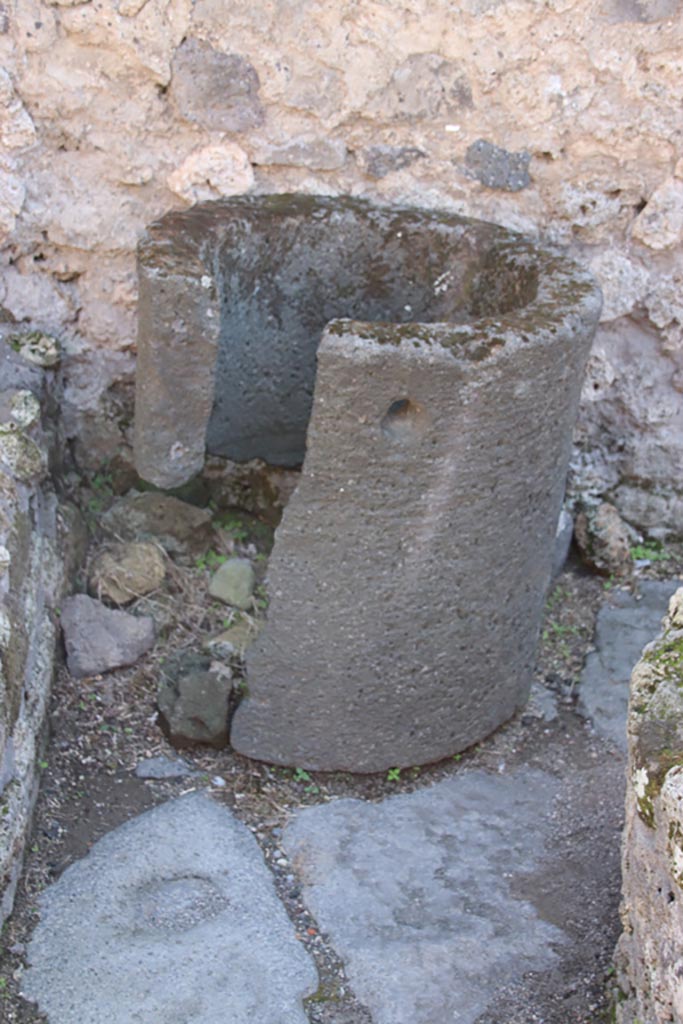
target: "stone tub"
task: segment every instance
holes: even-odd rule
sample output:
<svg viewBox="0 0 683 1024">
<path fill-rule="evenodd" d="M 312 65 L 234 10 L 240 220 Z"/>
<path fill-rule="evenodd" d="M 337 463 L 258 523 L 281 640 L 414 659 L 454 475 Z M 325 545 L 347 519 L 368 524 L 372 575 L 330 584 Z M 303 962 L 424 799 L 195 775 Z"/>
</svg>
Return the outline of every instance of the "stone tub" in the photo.
<svg viewBox="0 0 683 1024">
<path fill-rule="evenodd" d="M 301 196 L 260 196 L 209 203 L 166 216 L 150 227 L 139 248 L 140 322 L 136 407 L 136 463 L 142 477 L 162 487 L 177 487 L 202 469 L 207 452 L 238 461 L 259 457 L 274 465 L 302 465 L 300 483 L 285 510 L 268 568 L 268 623 L 247 654 L 247 695 L 234 714 L 230 741 L 239 752 L 265 761 L 314 769 L 370 772 L 434 761 L 476 743 L 521 708 L 527 699 L 582 376 L 602 301 L 592 276 L 561 253 L 491 224 L 445 214 L 377 206 L 358 200 Z"/>
</svg>

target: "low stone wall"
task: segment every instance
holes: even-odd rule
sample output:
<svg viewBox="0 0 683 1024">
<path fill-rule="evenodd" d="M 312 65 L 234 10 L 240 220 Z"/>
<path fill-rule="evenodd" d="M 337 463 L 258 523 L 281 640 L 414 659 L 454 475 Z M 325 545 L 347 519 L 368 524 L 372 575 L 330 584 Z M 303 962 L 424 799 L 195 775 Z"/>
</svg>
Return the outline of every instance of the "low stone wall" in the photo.
<svg viewBox="0 0 683 1024">
<path fill-rule="evenodd" d="M 39 764 L 44 745 L 47 706 L 54 669 L 57 628 L 56 613 L 65 589 L 66 574 L 62 553 L 71 546 L 75 526 L 70 506 L 60 506 L 48 474 L 55 466 L 59 448 L 54 413 L 54 371 L 36 364 L 56 361 L 54 342 L 39 335 L 11 335 L 6 326 L 0 334 L 0 589 L 0 924 L 10 912 L 21 867 L 24 844 L 37 791 Z"/>
<path fill-rule="evenodd" d="M 616 951 L 617 970 L 616 1021 L 621 1024 L 682 1024 L 683 1015 L 683 587 L 672 597 L 662 633 L 644 652 L 632 675 L 628 725 L 629 767 L 623 854 L 623 892 L 622 915 L 624 930 Z"/>
</svg>

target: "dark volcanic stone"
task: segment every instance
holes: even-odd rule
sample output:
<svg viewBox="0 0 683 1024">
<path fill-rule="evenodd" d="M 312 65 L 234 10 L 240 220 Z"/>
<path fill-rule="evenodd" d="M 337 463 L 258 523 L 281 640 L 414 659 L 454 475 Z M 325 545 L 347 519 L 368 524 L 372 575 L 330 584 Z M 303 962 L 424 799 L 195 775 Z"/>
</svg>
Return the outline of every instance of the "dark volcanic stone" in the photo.
<svg viewBox="0 0 683 1024">
<path fill-rule="evenodd" d="M 173 744 L 180 748 L 203 743 L 219 748 L 226 747 L 228 740 L 228 712 L 232 685 L 229 671 L 220 674 L 211 670 L 211 659 L 190 653 L 167 659 L 162 667 L 158 690 L 158 703 L 164 730 Z"/>
<path fill-rule="evenodd" d="M 466 153 L 465 162 L 466 166 L 476 179 L 486 186 L 493 189 L 515 192 L 526 188 L 531 182 L 529 172 L 530 154 L 526 151 L 510 152 L 483 139 L 480 139 L 471 144 Z"/>
</svg>

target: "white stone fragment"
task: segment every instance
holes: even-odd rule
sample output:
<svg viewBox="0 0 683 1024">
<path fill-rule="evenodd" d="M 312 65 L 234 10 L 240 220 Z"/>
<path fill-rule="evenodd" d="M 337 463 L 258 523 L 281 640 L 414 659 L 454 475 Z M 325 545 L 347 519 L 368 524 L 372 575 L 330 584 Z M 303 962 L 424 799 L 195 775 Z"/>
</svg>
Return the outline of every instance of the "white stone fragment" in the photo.
<svg viewBox="0 0 683 1024">
<path fill-rule="evenodd" d="M 12 631 L 11 622 L 6 612 L 2 609 L 0 609 L 0 649 L 3 649 L 7 647 L 10 641 Z"/>
<path fill-rule="evenodd" d="M 642 301 L 647 293 L 649 278 L 647 271 L 616 250 L 608 249 L 596 255 L 591 261 L 591 269 L 600 283 L 603 294 L 603 308 L 600 320 L 604 322 L 629 314 L 637 303 Z"/>
<path fill-rule="evenodd" d="M 149 0 L 119 0 L 118 9 L 119 14 L 125 17 L 134 17 L 139 13 Z"/>
<path fill-rule="evenodd" d="M 21 428 L 28 428 L 39 420 L 40 416 L 40 404 L 31 391 L 25 390 L 21 390 L 13 398 L 10 405 L 11 415 L 13 419 Z"/>
<path fill-rule="evenodd" d="M 169 189 L 189 203 L 199 202 L 242 193 L 249 191 L 254 183 L 254 174 L 247 155 L 242 148 L 230 141 L 206 146 L 190 154 L 179 167 L 168 176 L 166 183 Z"/>
<path fill-rule="evenodd" d="M 683 182 L 669 178 L 653 193 L 645 207 L 633 223 L 632 236 L 651 248 L 657 250 L 665 250 L 683 242 Z"/>
</svg>

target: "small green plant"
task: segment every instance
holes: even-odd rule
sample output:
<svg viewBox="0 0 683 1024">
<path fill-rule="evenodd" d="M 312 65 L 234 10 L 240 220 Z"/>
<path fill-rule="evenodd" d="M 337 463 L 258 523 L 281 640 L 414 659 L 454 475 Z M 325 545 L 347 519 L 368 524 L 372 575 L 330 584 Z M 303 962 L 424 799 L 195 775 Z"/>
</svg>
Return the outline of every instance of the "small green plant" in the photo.
<svg viewBox="0 0 683 1024">
<path fill-rule="evenodd" d="M 387 782 L 396 782 L 400 780 L 401 768 L 390 768 L 387 773 Z"/>
<path fill-rule="evenodd" d="M 46 760 L 40 760 L 38 763 L 39 769 L 43 770 L 47 769 L 48 765 L 48 761 Z"/>
<path fill-rule="evenodd" d="M 456 761 L 454 762 L 458 762 L 463 759 L 462 758 L 462 753 L 457 753 L 452 756 L 452 760 Z"/>
<path fill-rule="evenodd" d="M 8 984 L 7 979 L 4 977 L 0 977 L 0 992 L 4 992 L 7 990 Z"/>
<path fill-rule="evenodd" d="M 301 768 L 297 767 L 294 771 L 292 777 L 293 781 L 298 782 L 311 782 L 311 777 L 308 772 Z"/>
<path fill-rule="evenodd" d="M 229 533 L 234 541 L 238 543 L 242 543 L 248 539 L 249 532 L 245 524 L 238 518 L 234 516 L 228 516 L 218 521 L 219 527 Z"/>
<path fill-rule="evenodd" d="M 669 560 L 671 556 L 669 552 L 664 549 L 663 545 L 656 541 L 652 541 L 631 547 L 631 555 L 636 560 L 647 560 L 652 562 Z"/>
<path fill-rule="evenodd" d="M 568 591 L 560 585 L 558 585 L 547 598 L 546 603 L 546 609 L 549 610 L 553 608 L 559 603 L 567 599 L 569 595 Z"/>
<path fill-rule="evenodd" d="M 547 628 L 543 631 L 542 638 L 545 642 L 551 638 L 563 638 L 572 635 L 576 636 L 580 634 L 580 630 L 578 626 L 572 625 L 564 625 L 553 620 L 549 620 Z"/>
<path fill-rule="evenodd" d="M 227 561 L 227 555 L 219 553 L 210 549 L 209 551 L 197 558 L 195 564 L 197 569 L 202 571 L 208 569 L 214 569 L 221 565 Z"/>
<path fill-rule="evenodd" d="M 111 473 L 105 471 L 101 471 L 94 474 L 90 481 L 90 485 L 93 491 L 102 493 L 111 494 L 113 491 L 113 479 Z"/>
</svg>

